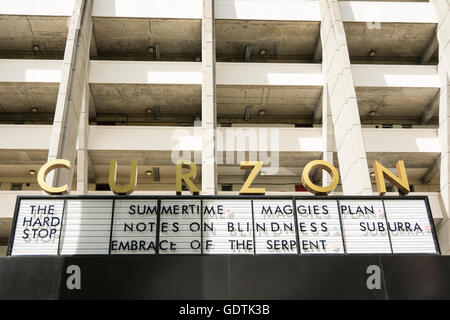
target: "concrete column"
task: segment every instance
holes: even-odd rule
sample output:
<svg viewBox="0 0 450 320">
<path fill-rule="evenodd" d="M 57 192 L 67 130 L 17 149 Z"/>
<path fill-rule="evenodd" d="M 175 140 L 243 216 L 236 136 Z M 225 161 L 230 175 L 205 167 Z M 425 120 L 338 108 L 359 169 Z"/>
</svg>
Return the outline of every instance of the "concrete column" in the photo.
<svg viewBox="0 0 450 320">
<path fill-rule="evenodd" d="M 321 15 L 321 25 L 320 30 L 322 43 L 323 57 L 322 69 L 328 92 L 330 104 L 330 108 L 334 129 L 341 180 L 344 194 L 357 195 L 372 195 L 372 190 L 369 173 L 358 108 L 352 73 L 346 39 L 343 22 L 340 14 L 337 0 L 319 0 Z"/>
<path fill-rule="evenodd" d="M 80 119 L 78 135 L 77 166 L 77 194 L 81 195 L 85 195 L 88 193 L 89 165 L 89 156 L 87 147 L 89 139 L 89 110 L 90 96 L 88 93 L 89 89 L 88 84 L 86 84 L 83 91 L 83 96 L 81 110 L 80 115 Z"/>
<path fill-rule="evenodd" d="M 329 105 L 328 90 L 325 83 L 323 90 L 322 97 L 322 128 L 323 150 L 323 160 L 333 164 L 334 159 L 333 156 L 334 136 L 332 119 Z M 322 185 L 325 186 L 329 185 L 331 182 L 331 176 L 327 172 L 323 170 L 322 173 Z"/>
<path fill-rule="evenodd" d="M 216 94 L 215 53 L 215 37 L 214 0 L 203 0 L 202 38 L 202 138 L 203 142 L 202 147 L 202 194 L 213 195 L 217 193 L 217 179 L 216 150 L 215 132 L 216 126 Z"/>
<path fill-rule="evenodd" d="M 73 14 L 70 20 L 70 24 L 67 39 L 61 77 L 49 150 L 48 157 L 48 161 L 56 159 L 65 159 L 70 161 L 72 165 L 72 170 L 59 169 L 52 172 L 48 177 L 47 181 L 50 185 L 57 186 L 65 184 L 72 185 L 73 169 L 75 164 L 76 152 L 76 147 L 79 125 L 80 115 L 84 98 L 84 90 L 88 82 L 90 61 L 89 54 L 92 29 L 92 14 L 93 0 L 76 0 L 75 2 Z"/>
<path fill-rule="evenodd" d="M 439 138 L 441 146 L 440 186 L 441 194 L 445 209 L 446 215 L 438 230 L 438 237 L 442 254 L 450 254 L 450 223 L 449 219 L 450 215 L 450 193 L 449 189 L 450 183 L 450 129 L 450 41 L 450 3 L 446 0 L 432 0 L 438 17 L 438 23 L 437 36 L 439 44 L 439 61 L 438 70 L 441 84 L 439 106 Z"/>
</svg>

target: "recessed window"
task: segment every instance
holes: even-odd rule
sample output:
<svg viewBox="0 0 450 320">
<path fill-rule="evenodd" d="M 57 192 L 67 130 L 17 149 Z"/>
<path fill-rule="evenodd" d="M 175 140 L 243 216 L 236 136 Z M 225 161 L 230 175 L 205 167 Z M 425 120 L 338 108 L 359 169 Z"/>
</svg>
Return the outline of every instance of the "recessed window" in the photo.
<svg viewBox="0 0 450 320">
<path fill-rule="evenodd" d="M 232 191 L 232 185 L 230 184 L 228 185 L 222 185 L 222 191 Z"/>
<path fill-rule="evenodd" d="M 13 191 L 17 191 L 22 190 L 22 183 L 13 183 L 11 186 L 11 190 Z"/>
</svg>

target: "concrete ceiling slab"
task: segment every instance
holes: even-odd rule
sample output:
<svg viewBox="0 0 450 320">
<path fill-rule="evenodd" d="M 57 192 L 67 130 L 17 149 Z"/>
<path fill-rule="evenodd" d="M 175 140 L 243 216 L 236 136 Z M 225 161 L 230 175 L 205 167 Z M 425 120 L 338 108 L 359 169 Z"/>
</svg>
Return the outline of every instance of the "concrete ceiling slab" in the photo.
<svg viewBox="0 0 450 320">
<path fill-rule="evenodd" d="M 6 15 L 0 16 L 0 57 L 8 57 L 8 54 L 13 54 L 16 59 L 18 54 L 33 55 L 37 58 L 45 58 L 45 55 L 55 55 L 62 58 L 65 48 L 68 29 L 68 21 L 69 17 L 28 16 Z M 40 49 L 37 53 L 33 49 L 33 45 L 38 45 Z"/>
<path fill-rule="evenodd" d="M 435 161 L 441 155 L 438 153 L 372 153 L 368 152 L 367 157 L 369 167 L 372 167 L 375 160 L 379 162 L 384 166 L 388 168 L 395 168 L 398 160 L 403 160 L 406 168 L 429 168 L 434 165 Z"/>
<path fill-rule="evenodd" d="M 11 165 L 23 164 L 24 165 L 37 165 L 42 166 L 47 160 L 48 150 L 5 150 L 1 149 L 0 152 L 0 164 Z"/>
<path fill-rule="evenodd" d="M 229 117 L 244 118 L 246 106 L 252 106 L 251 113 L 252 120 L 261 118 L 258 114 L 260 110 L 265 110 L 265 117 L 283 116 L 305 118 L 311 118 L 318 101 L 321 95 L 322 87 L 292 87 L 260 86 L 217 86 L 217 109 L 218 117 Z"/>
<path fill-rule="evenodd" d="M 319 34 L 320 22 L 288 21 L 225 20 L 217 19 L 215 24 L 216 44 L 216 53 L 218 61 L 243 61 L 245 57 L 246 45 L 252 45 L 252 50 L 251 61 L 260 61 L 269 59 L 286 59 L 294 61 L 299 60 L 310 60 L 314 54 L 315 49 Z M 259 56 L 260 49 L 265 49 L 267 53 L 265 56 Z"/>
<path fill-rule="evenodd" d="M 356 93 L 360 115 L 363 123 L 368 122 L 373 122 L 378 120 L 401 119 L 399 120 L 414 119 L 419 120 L 432 102 L 439 90 L 438 88 L 415 88 L 361 87 L 356 87 Z M 376 112 L 375 117 L 370 117 L 369 114 L 372 110 Z"/>
<path fill-rule="evenodd" d="M 344 27 L 346 34 L 349 52 L 352 62 L 356 62 L 361 61 L 365 63 L 369 61 L 374 62 L 378 62 L 392 61 L 396 63 L 417 63 L 427 48 L 427 46 L 435 35 L 437 24 L 428 23 L 382 23 L 376 28 L 363 22 L 344 22 Z M 368 57 L 371 50 L 376 50 L 376 55 L 372 58 Z M 436 62 L 437 52 L 434 56 Z"/>
<path fill-rule="evenodd" d="M 97 115 L 106 114 L 142 115 L 142 117 L 154 117 L 153 114 L 147 114 L 145 110 L 159 104 L 161 115 L 161 121 L 164 121 L 164 117 L 174 117 L 178 116 L 195 118 L 193 117 L 201 115 L 201 85 L 156 85 L 134 84 L 90 84 L 92 94 Z"/>
<path fill-rule="evenodd" d="M 59 84 L 57 83 L 44 83 L 22 82 L 20 83 L 0 83 L 0 112 L 23 113 L 30 113 L 32 108 L 38 108 L 38 113 L 54 113 L 58 94 Z"/>
<path fill-rule="evenodd" d="M 128 60 L 154 60 L 154 53 L 148 53 L 148 47 L 155 47 L 156 42 L 160 44 L 161 54 L 161 60 L 193 60 L 198 57 L 201 57 L 201 20 L 197 19 L 160 19 L 126 18 L 94 17 L 94 35 L 99 58 L 105 58 L 110 59 L 127 57 Z"/>
<path fill-rule="evenodd" d="M 99 166 L 104 165 L 109 166 L 111 160 L 117 160 L 119 166 L 122 165 L 130 165 L 132 160 L 137 160 L 139 166 L 173 166 L 176 162 L 176 156 L 175 159 L 175 163 L 172 159 L 172 151 L 122 151 L 110 150 L 104 151 L 94 150 L 90 150 L 89 153 L 91 160 L 94 166 Z M 189 153 L 183 153 L 183 159 L 194 161 L 198 159 L 197 164 L 201 164 L 201 152 L 196 153 L 192 152 L 189 157 Z"/>
</svg>

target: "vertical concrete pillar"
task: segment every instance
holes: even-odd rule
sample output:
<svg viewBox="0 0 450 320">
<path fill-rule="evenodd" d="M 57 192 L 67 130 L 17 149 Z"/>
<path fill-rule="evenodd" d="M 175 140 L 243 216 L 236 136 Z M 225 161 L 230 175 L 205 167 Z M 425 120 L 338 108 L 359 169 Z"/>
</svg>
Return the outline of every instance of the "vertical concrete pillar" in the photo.
<svg viewBox="0 0 450 320">
<path fill-rule="evenodd" d="M 319 0 L 321 15 L 321 25 L 320 30 L 322 43 L 323 57 L 322 69 L 328 92 L 330 104 L 330 108 L 334 130 L 341 180 L 344 194 L 359 195 L 372 195 L 372 189 L 370 179 L 357 102 L 349 56 L 343 22 L 340 14 L 337 0 Z"/>
<path fill-rule="evenodd" d="M 70 161 L 72 165 L 72 170 L 53 170 L 46 181 L 51 185 L 56 186 L 65 184 L 72 185 L 73 169 L 76 156 L 76 146 L 79 127 L 80 114 L 85 95 L 84 89 L 88 83 L 88 79 L 90 62 L 89 54 L 92 29 L 92 10 L 93 4 L 92 0 L 76 0 L 73 13 L 70 22 L 67 39 L 62 70 L 62 75 L 58 93 L 57 101 L 51 138 L 48 156 L 49 161 L 56 159 L 65 159 Z"/>
<path fill-rule="evenodd" d="M 438 236 L 442 254 L 450 254 L 450 223 L 449 219 L 450 215 L 450 173 L 449 175 L 450 167 L 450 99 L 450 3 L 446 0 L 432 0 L 438 17 L 438 21 L 437 36 L 439 44 L 439 62 L 438 69 L 440 81 L 439 122 L 439 129 L 438 133 L 441 146 L 440 188 L 442 198 L 447 215 L 441 224 L 438 231 Z"/>
<path fill-rule="evenodd" d="M 215 33 L 214 0 L 203 0 L 202 33 L 202 194 L 212 195 L 216 194 L 217 188 L 217 175 L 215 129 L 216 129 L 216 92 L 215 47 Z"/>
<path fill-rule="evenodd" d="M 328 91 L 326 83 L 323 88 L 322 97 L 322 128 L 323 150 L 323 160 L 333 164 L 334 160 L 333 156 L 334 142 L 333 124 L 329 104 Z M 322 185 L 325 186 L 329 185 L 331 182 L 331 176 L 327 172 L 323 170 L 322 173 Z"/>
<path fill-rule="evenodd" d="M 89 109 L 90 97 L 88 83 L 84 86 L 82 103 L 80 115 L 80 119 L 78 135 L 78 139 L 77 162 L 77 194 L 81 195 L 85 195 L 88 193 L 89 165 L 89 156 L 87 147 L 89 139 Z"/>
</svg>

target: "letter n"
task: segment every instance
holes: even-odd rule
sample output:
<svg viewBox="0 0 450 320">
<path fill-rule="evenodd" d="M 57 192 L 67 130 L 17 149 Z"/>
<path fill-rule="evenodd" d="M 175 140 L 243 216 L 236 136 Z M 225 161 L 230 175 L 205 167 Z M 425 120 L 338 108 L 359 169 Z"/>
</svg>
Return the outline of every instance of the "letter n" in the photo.
<svg viewBox="0 0 450 320">
<path fill-rule="evenodd" d="M 378 162 L 376 160 L 373 165 L 376 182 L 377 188 L 379 195 L 383 195 L 386 193 L 386 189 L 385 178 L 389 181 L 396 187 L 398 188 L 400 193 L 404 195 L 408 194 L 410 191 L 409 184 L 404 163 L 401 159 L 396 165 L 398 176 L 396 176 L 390 171 Z"/>
</svg>

